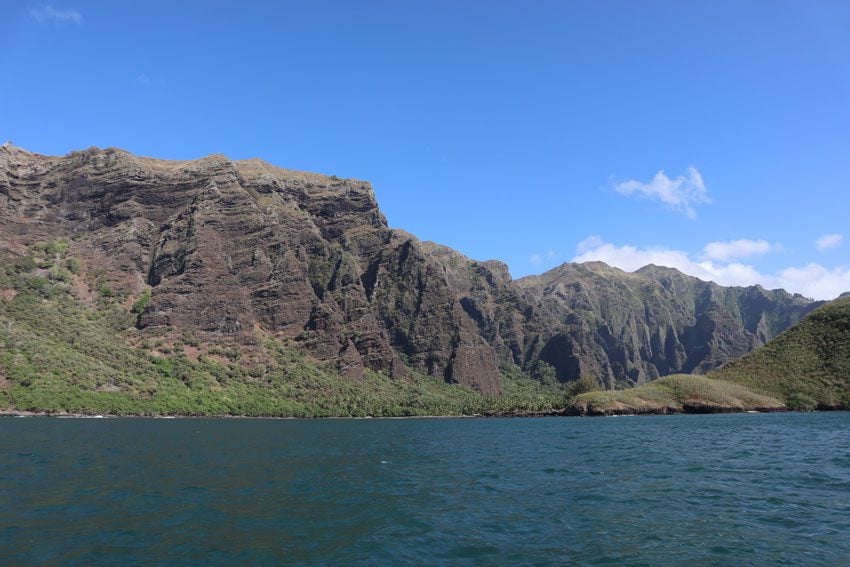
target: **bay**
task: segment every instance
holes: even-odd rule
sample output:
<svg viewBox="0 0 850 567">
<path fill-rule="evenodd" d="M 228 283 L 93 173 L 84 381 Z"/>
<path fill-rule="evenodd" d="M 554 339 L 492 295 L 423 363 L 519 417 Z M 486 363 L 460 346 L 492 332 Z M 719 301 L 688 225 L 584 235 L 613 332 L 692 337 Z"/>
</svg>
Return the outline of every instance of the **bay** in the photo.
<svg viewBox="0 0 850 567">
<path fill-rule="evenodd" d="M 0 564 L 89 565 L 375 564 L 526 565 L 588 564 L 837 565 L 850 563 L 850 413 L 698 415 L 607 418 L 346 420 L 0 418 Z"/>
</svg>

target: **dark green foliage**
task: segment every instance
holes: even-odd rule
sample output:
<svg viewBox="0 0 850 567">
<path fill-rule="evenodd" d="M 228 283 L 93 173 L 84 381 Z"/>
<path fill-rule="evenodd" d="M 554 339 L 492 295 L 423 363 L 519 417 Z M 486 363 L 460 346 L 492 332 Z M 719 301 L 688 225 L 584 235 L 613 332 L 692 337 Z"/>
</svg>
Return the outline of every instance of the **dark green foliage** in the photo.
<svg viewBox="0 0 850 567">
<path fill-rule="evenodd" d="M 816 400 L 802 393 L 795 392 L 789 395 L 786 401 L 786 405 L 789 411 L 813 411 L 818 408 Z"/>
<path fill-rule="evenodd" d="M 537 359 L 532 363 L 529 369 L 529 373 L 532 378 L 544 384 L 557 384 L 558 382 L 556 370 L 553 366 L 542 360 Z"/>
<path fill-rule="evenodd" d="M 559 410 L 566 406 L 568 399 L 567 389 L 561 384 L 557 382 L 544 383 L 522 372 L 520 368 L 514 365 L 506 365 L 501 370 L 502 395 L 485 398 L 489 406 L 476 413 L 501 412 L 505 413 L 520 412 L 542 412 Z"/>
<path fill-rule="evenodd" d="M 131 312 L 138 315 L 143 313 L 145 309 L 151 300 L 151 292 L 148 290 L 142 294 L 140 298 L 133 303 Z"/>
<path fill-rule="evenodd" d="M 587 374 L 582 374 L 579 380 L 573 382 L 568 385 L 568 392 L 570 397 L 574 397 L 585 393 L 597 391 L 603 389 L 599 381 L 595 376 Z"/>
<path fill-rule="evenodd" d="M 101 297 L 107 299 L 114 297 L 115 293 L 107 284 L 103 282 L 98 282 L 98 291 Z"/>
<path fill-rule="evenodd" d="M 28 273 L 36 269 L 38 265 L 32 256 L 24 256 L 17 259 L 14 264 L 14 271 L 18 273 Z"/>
</svg>

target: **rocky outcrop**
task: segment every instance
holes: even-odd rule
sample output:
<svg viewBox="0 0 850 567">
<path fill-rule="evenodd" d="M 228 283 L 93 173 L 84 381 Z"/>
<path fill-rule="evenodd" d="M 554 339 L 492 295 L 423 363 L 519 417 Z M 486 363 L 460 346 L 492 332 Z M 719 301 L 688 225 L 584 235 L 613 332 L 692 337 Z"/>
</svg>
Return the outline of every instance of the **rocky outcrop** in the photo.
<svg viewBox="0 0 850 567">
<path fill-rule="evenodd" d="M 31 244 L 59 237 L 68 238 L 91 286 L 135 297 L 150 289 L 151 299 L 138 318 L 138 327 L 187 329 L 209 339 L 250 346 L 260 332 L 295 343 L 316 359 L 337 365 L 339 373 L 357 380 L 367 368 L 401 379 L 413 368 L 490 395 L 500 392 L 499 367 L 513 363 L 532 371 L 546 361 L 562 382 L 591 374 L 608 386 L 643 382 L 671 372 L 707 371 L 760 345 L 803 316 L 815 305 L 803 298 L 760 288 L 724 288 L 652 265 L 631 275 L 598 263 L 562 266 L 545 274 L 513 281 L 503 262 L 476 262 L 450 249 L 389 227 L 367 182 L 282 169 L 259 160 L 234 161 L 218 154 L 194 161 L 168 161 L 135 156 L 119 149 L 91 149 L 59 157 L 38 155 L 7 144 L 0 148 L 0 252 L 22 255 Z"/>
</svg>

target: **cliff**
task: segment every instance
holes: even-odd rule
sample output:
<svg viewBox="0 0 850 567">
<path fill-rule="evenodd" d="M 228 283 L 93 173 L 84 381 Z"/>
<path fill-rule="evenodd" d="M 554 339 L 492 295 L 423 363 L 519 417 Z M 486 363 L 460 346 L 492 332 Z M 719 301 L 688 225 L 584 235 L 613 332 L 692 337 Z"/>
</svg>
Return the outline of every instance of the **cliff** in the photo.
<svg viewBox="0 0 850 567">
<path fill-rule="evenodd" d="M 401 381 L 420 371 L 489 396 L 501 393 L 504 369 L 518 366 L 534 377 L 568 382 L 590 375 L 606 388 L 642 383 L 673 372 L 707 372 L 763 344 L 818 305 L 803 297 L 758 288 L 726 288 L 653 265 L 629 274 L 600 263 L 564 265 L 539 276 L 513 281 L 504 263 L 474 261 L 457 252 L 389 227 L 368 182 L 282 169 L 257 159 L 236 161 L 217 154 L 193 161 L 169 161 L 136 156 L 118 149 L 89 149 L 59 157 L 39 155 L 7 144 L 0 148 L 0 253 L 9 258 L 26 258 L 37 245 L 62 240 L 81 266 L 69 284 L 78 300 L 88 301 L 100 291 L 119 299 L 128 313 L 135 304 L 134 323 L 138 337 L 190 332 L 200 344 L 225 346 L 249 363 L 264 337 L 292 346 L 318 364 L 332 365 L 340 376 L 360 381 L 367 370 Z"/>
<path fill-rule="evenodd" d="M 649 265 L 633 273 L 627 273 L 600 262 L 581 264 L 565 264 L 541 275 L 521 279 L 516 284 L 536 299 L 561 323 L 560 340 L 571 348 L 554 349 L 546 342 L 537 356 L 557 366 L 561 372 L 571 364 L 598 376 L 610 387 L 642 384 L 662 376 L 679 373 L 705 373 L 764 344 L 821 304 L 781 290 L 766 290 L 759 286 L 743 287 L 724 287 L 683 274 L 673 269 Z M 584 353 L 565 361 L 568 352 Z"/>
</svg>

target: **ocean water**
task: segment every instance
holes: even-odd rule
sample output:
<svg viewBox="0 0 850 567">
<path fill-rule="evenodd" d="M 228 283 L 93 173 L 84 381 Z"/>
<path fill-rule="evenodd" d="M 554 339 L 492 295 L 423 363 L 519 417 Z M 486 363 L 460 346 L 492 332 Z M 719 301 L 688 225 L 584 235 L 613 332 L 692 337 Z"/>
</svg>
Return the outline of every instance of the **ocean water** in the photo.
<svg viewBox="0 0 850 567">
<path fill-rule="evenodd" d="M 81 565 L 350 565 L 354 564 L 491 565 L 659 565 L 676 564 L 733 565 L 850 565 L 850 412 L 808 414 L 764 414 L 594 418 L 354 420 L 108 419 L 0 418 L 0 564 Z"/>
</svg>

